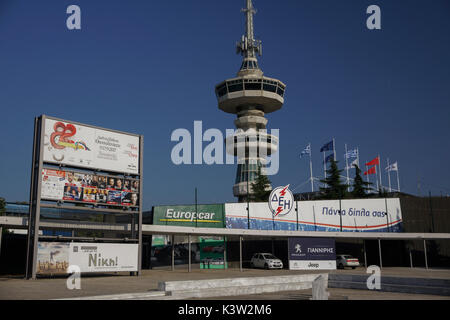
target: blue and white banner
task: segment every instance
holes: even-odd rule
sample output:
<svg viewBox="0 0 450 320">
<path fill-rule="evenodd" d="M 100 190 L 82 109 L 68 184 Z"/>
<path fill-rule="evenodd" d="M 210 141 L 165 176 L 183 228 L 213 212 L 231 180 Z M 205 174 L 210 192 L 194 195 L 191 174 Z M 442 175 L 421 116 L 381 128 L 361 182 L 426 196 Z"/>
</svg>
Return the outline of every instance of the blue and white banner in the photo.
<svg viewBox="0 0 450 320">
<path fill-rule="evenodd" d="M 301 152 L 300 157 L 301 158 L 305 155 L 310 155 L 311 153 L 311 146 L 309 143 L 309 145 L 305 147 L 305 149 Z"/>
<path fill-rule="evenodd" d="M 348 150 L 346 154 L 345 155 L 345 156 L 347 159 L 352 158 L 357 158 L 358 156 L 358 149 L 353 149 L 355 150 Z"/>
<path fill-rule="evenodd" d="M 402 216 L 399 198 L 391 198 L 387 199 L 381 198 L 379 199 L 324 200 L 312 201 L 297 201 L 296 206 L 297 210 L 293 209 L 287 215 L 280 217 L 274 217 L 267 203 L 250 203 L 249 209 L 250 223 L 250 229 L 265 230 L 287 230 L 339 232 L 342 226 L 342 232 L 403 232 L 403 227 Z M 248 224 L 247 203 L 225 203 L 225 219 L 227 228 L 248 229 Z"/>
</svg>

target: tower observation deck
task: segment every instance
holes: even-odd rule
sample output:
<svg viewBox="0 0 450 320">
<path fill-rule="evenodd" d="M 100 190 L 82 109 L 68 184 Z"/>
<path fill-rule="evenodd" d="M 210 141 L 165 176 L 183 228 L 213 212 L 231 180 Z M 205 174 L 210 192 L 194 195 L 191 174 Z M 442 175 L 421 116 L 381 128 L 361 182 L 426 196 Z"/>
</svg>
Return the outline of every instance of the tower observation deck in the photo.
<svg viewBox="0 0 450 320">
<path fill-rule="evenodd" d="M 264 115 L 278 110 L 283 106 L 286 85 L 279 80 L 265 76 L 259 66 L 257 57 L 262 55 L 262 42 L 254 38 L 254 31 L 253 16 L 256 12 L 251 0 L 246 0 L 246 9 L 242 9 L 246 17 L 246 32 L 237 44 L 237 53 L 242 55 L 243 61 L 236 77 L 228 79 L 216 85 L 215 90 L 218 101 L 218 108 L 225 112 L 238 115 L 235 124 L 237 129 L 234 135 L 226 138 L 226 152 L 238 157 L 238 165 L 236 179 L 233 192 L 240 202 L 245 201 L 248 194 L 252 193 L 251 183 L 255 180 L 258 168 L 265 174 L 266 156 L 277 152 L 278 146 L 278 137 L 266 133 L 267 120 Z"/>
</svg>

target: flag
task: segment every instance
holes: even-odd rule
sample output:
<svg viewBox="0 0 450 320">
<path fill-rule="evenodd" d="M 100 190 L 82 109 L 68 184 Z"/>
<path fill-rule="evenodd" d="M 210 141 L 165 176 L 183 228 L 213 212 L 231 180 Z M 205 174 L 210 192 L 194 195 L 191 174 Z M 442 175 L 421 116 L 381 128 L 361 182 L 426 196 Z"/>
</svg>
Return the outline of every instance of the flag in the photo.
<svg viewBox="0 0 450 320">
<path fill-rule="evenodd" d="M 345 153 L 345 156 L 347 159 L 352 158 L 357 158 L 358 156 L 358 149 L 356 149 L 352 150 L 347 151 L 346 155 Z"/>
<path fill-rule="evenodd" d="M 311 144 L 307 145 L 303 151 L 301 152 L 300 159 L 301 157 L 302 159 L 303 155 L 310 155 L 311 153 L 311 147 L 310 145 Z"/>
<path fill-rule="evenodd" d="M 372 166 L 374 167 L 371 167 L 368 171 L 364 172 L 364 175 L 376 174 L 376 166 Z"/>
<path fill-rule="evenodd" d="M 331 162 L 332 159 L 334 159 L 334 154 L 331 154 L 329 155 L 325 158 L 324 163 Z"/>
<path fill-rule="evenodd" d="M 365 164 L 366 166 L 379 165 L 379 157 L 377 156 L 376 158 L 369 162 Z"/>
<path fill-rule="evenodd" d="M 322 146 L 322 149 L 321 147 L 320 152 L 329 151 L 333 151 L 334 149 L 334 145 L 333 140 L 329 142 Z"/>
<path fill-rule="evenodd" d="M 349 170 L 355 168 L 354 165 L 358 165 L 358 159 L 356 159 L 351 162 L 353 163 L 349 163 L 351 164 L 346 168 L 346 170 L 349 169 Z"/>
<path fill-rule="evenodd" d="M 385 170 L 389 172 L 390 171 L 398 171 L 398 167 L 397 162 L 394 163 L 385 168 Z"/>
</svg>

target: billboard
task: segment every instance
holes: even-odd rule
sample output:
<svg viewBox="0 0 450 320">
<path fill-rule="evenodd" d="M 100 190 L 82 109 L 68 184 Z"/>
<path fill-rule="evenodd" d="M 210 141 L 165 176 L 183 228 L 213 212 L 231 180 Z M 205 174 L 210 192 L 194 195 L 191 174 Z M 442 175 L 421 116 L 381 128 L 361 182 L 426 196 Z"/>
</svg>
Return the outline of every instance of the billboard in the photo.
<svg viewBox="0 0 450 320">
<path fill-rule="evenodd" d="M 343 232 L 403 232 L 403 227 L 400 200 L 397 198 L 382 198 L 378 199 L 323 200 L 311 201 L 297 201 L 296 206 L 298 211 L 293 209 L 287 215 L 274 217 L 267 203 L 250 203 L 249 207 L 250 225 L 250 229 L 265 230 L 288 230 L 311 231 L 324 231 L 337 232 L 341 230 L 341 223 Z M 224 207 L 225 209 L 225 220 L 227 228 L 248 229 L 248 216 L 246 203 L 226 203 Z"/>
<path fill-rule="evenodd" d="M 290 270 L 323 270 L 321 269 L 329 270 L 336 269 L 336 263 L 335 240 L 326 238 L 289 238 L 288 241 L 289 267 Z"/>
<path fill-rule="evenodd" d="M 224 208 L 223 204 L 213 204 L 211 205 L 197 205 L 198 214 L 197 214 L 195 205 L 154 206 L 153 211 L 153 224 L 158 225 L 188 226 L 191 227 L 218 228 L 224 228 Z"/>
<path fill-rule="evenodd" d="M 71 264 L 78 266 L 82 272 L 105 272 L 138 271 L 138 244 L 91 243 L 61 242 L 38 242 L 37 267 L 36 273 L 41 274 L 63 274 L 67 273 L 68 268 Z"/>
<path fill-rule="evenodd" d="M 109 171 L 132 174 L 139 174 L 139 148 L 140 142 L 138 136 L 130 135 L 73 123 L 54 119 L 46 118 L 44 126 L 44 138 L 43 161 L 51 163 Z"/>
<path fill-rule="evenodd" d="M 41 195 L 42 200 L 52 200 L 74 202 L 80 202 L 135 207 L 139 206 L 139 180 L 100 175 L 79 173 L 67 171 L 48 169 L 42 169 L 41 182 L 42 180 Z"/>
</svg>

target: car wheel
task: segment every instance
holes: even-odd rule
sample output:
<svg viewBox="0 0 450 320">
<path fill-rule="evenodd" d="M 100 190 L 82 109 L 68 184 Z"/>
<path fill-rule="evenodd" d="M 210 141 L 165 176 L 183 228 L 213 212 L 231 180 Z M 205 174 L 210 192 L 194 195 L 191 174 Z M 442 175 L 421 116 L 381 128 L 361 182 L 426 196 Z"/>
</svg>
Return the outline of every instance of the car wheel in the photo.
<svg viewBox="0 0 450 320">
<path fill-rule="evenodd" d="M 250 264 L 251 268 L 254 268 L 255 267 L 252 261 Z"/>
<path fill-rule="evenodd" d="M 339 264 L 338 268 L 339 266 L 339 269 L 344 269 L 344 268 L 343 264 Z"/>
<path fill-rule="evenodd" d="M 265 264 L 264 267 L 267 271 L 269 268 L 268 264 Z"/>
<path fill-rule="evenodd" d="M 352 267 L 352 269 L 355 269 L 357 267 Z"/>
</svg>

